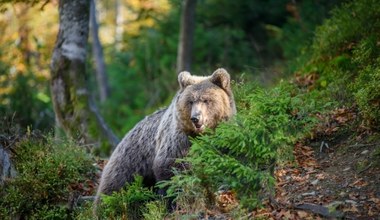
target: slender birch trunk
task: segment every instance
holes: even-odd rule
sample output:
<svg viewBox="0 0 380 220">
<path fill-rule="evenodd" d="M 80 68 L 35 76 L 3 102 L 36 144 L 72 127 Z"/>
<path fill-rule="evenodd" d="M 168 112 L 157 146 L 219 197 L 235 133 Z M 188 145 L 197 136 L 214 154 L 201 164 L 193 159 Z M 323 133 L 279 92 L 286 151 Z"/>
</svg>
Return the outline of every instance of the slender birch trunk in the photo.
<svg viewBox="0 0 380 220">
<path fill-rule="evenodd" d="M 96 4 L 95 0 L 91 0 L 90 13 L 90 26 L 92 41 L 92 50 L 94 62 L 95 63 L 96 79 L 97 80 L 99 93 L 100 101 L 103 102 L 109 97 L 110 89 L 109 90 L 108 80 L 104 58 L 102 45 L 101 45 L 99 37 L 99 27 L 98 22 L 96 16 Z"/>
</svg>

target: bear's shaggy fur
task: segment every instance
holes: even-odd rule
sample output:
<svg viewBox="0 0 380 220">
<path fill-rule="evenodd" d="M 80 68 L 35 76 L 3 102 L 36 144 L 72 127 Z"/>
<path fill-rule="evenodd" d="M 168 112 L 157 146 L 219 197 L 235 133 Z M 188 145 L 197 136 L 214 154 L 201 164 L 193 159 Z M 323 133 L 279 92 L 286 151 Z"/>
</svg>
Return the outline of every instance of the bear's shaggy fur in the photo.
<svg viewBox="0 0 380 220">
<path fill-rule="evenodd" d="M 176 159 L 184 157 L 187 153 L 191 145 L 188 137 L 197 135 L 203 132 L 206 127 L 212 129 L 216 127 L 219 122 L 231 118 L 236 112 L 235 104 L 230 84 L 230 77 L 226 70 L 222 69 L 218 69 L 210 76 L 200 77 L 191 75 L 187 72 L 181 72 L 178 77 L 180 88 L 169 107 L 158 111 L 147 117 L 138 123 L 123 139 L 112 154 L 108 162 L 103 171 L 97 193 L 97 203 L 101 194 L 109 194 L 122 188 L 126 182 L 130 182 L 134 180 L 134 175 L 141 175 L 144 179 L 144 183 L 148 185 L 152 185 L 158 181 L 167 180 L 173 175 L 171 171 Z"/>
</svg>

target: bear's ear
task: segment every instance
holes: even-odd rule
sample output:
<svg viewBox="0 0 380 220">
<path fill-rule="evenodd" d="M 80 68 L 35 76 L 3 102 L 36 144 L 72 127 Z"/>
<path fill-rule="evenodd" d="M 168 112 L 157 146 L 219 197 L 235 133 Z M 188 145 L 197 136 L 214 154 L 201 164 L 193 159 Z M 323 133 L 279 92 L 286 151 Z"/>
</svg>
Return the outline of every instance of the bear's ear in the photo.
<svg viewBox="0 0 380 220">
<path fill-rule="evenodd" d="M 188 85 L 192 84 L 191 75 L 190 73 L 186 71 L 183 71 L 178 74 L 178 80 L 181 90 L 182 90 L 188 86 Z"/>
<path fill-rule="evenodd" d="M 223 68 L 219 68 L 212 74 L 210 79 L 212 83 L 218 86 L 226 91 L 229 91 L 230 89 L 230 76 L 228 72 L 224 69 Z"/>
</svg>

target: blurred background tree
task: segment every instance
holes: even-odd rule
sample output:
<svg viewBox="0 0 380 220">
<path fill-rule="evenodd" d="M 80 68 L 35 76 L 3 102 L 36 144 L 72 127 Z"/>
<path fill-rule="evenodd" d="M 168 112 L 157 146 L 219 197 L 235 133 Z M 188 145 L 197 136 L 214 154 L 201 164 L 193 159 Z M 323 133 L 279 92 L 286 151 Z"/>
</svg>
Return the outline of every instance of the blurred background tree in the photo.
<svg viewBox="0 0 380 220">
<path fill-rule="evenodd" d="M 107 74 L 102 45 L 99 38 L 99 26 L 97 17 L 96 4 L 96 0 L 91 0 L 90 11 L 90 36 L 92 43 L 92 52 L 93 58 L 95 65 L 95 69 L 96 77 L 99 93 L 99 98 L 102 103 L 108 98 L 110 94 L 110 90 L 108 82 L 108 78 Z"/>
<path fill-rule="evenodd" d="M 181 16 L 180 21 L 180 30 L 178 43 L 177 56 L 177 70 L 176 68 L 177 73 L 184 71 L 191 71 L 191 63 L 193 43 L 195 23 L 195 16 L 196 6 L 197 0 L 185 0 L 181 3 L 183 3 Z"/>
</svg>

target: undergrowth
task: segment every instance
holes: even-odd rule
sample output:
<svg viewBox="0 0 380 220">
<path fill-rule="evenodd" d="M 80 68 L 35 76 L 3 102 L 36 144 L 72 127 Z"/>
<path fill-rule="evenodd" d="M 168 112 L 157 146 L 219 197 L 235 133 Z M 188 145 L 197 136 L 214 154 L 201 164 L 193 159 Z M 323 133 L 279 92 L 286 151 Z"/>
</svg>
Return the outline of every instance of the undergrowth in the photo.
<svg viewBox="0 0 380 220">
<path fill-rule="evenodd" d="M 119 192 L 114 192 L 110 195 L 102 195 L 102 201 L 96 209 L 96 215 L 98 219 L 141 219 L 156 220 L 163 219 L 167 214 L 167 206 L 164 200 L 155 193 L 152 188 L 143 187 L 143 178 L 140 176 L 136 176 L 134 182 L 130 183 L 126 183 L 124 187 Z M 92 202 L 87 202 L 76 210 L 75 219 L 82 220 L 94 219 L 95 218 L 93 210 L 94 208 Z"/>
<path fill-rule="evenodd" d="M 158 198 L 157 194 L 156 194 L 150 189 L 143 187 L 143 178 L 140 176 L 136 176 L 134 182 L 130 183 L 126 183 L 123 189 L 118 192 L 115 192 L 111 195 L 102 195 L 102 202 L 99 208 L 99 215 L 101 219 L 119 219 L 118 216 L 121 219 L 141 219 L 143 215 L 142 211 L 145 206 L 148 202 Z M 151 209 L 154 209 L 152 202 L 148 207 Z"/>
<path fill-rule="evenodd" d="M 88 180 L 94 178 L 94 173 L 93 160 L 84 150 L 73 143 L 68 141 L 57 141 L 50 137 L 36 137 L 27 135 L 11 148 L 15 152 L 13 159 L 17 173 L 16 177 L 10 179 L 6 179 L 0 191 L 0 219 L 13 219 L 18 218 L 25 219 L 71 219 L 73 208 L 71 205 L 74 198 L 84 192 Z"/>
</svg>

